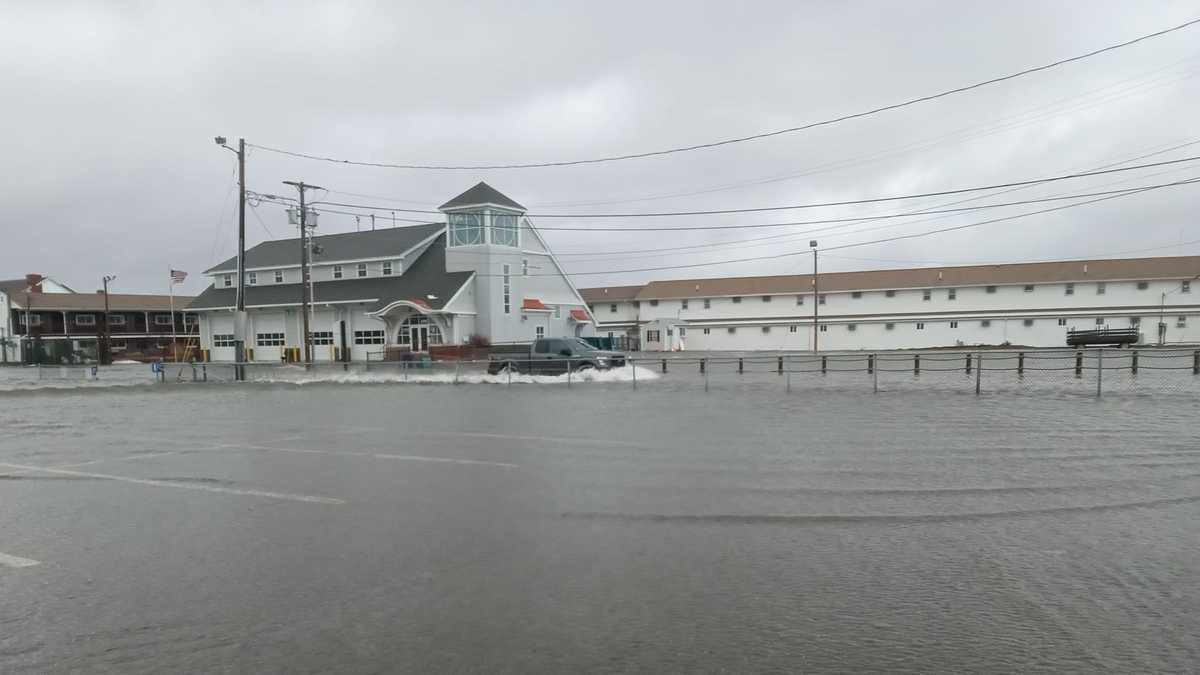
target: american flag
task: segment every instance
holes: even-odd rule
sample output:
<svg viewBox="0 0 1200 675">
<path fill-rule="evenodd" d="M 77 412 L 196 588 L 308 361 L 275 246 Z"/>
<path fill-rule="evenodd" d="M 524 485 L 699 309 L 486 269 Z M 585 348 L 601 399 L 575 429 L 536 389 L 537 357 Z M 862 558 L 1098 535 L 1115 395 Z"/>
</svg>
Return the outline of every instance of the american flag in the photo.
<svg viewBox="0 0 1200 675">
<path fill-rule="evenodd" d="M 187 276 L 187 272 L 178 270 L 171 269 L 170 274 L 171 282 L 176 284 L 184 282 Z"/>
</svg>

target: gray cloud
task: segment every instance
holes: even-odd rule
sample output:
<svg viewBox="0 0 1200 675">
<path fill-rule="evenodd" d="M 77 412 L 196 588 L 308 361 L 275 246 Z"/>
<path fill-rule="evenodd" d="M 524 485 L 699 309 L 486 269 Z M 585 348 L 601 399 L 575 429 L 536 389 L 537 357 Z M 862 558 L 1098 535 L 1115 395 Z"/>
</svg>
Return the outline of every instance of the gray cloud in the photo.
<svg viewBox="0 0 1200 675">
<path fill-rule="evenodd" d="M 234 252 L 233 156 L 211 143 L 217 133 L 266 145 L 363 160 L 449 163 L 536 162 L 651 150 L 764 131 L 865 109 L 1062 58 L 1193 18 L 1187 3 L 617 3 L 421 4 L 277 3 L 24 3 L 10 5 L 0 29 L 0 75 L 6 94 L 0 117 L 7 132 L 0 277 L 42 271 L 85 290 L 115 272 L 120 290 L 162 292 L 169 265 L 196 273 Z M 482 178 L 536 211 L 687 210 L 827 201 L 991 183 L 1089 168 L 1200 138 L 1197 28 L 1061 68 L 967 94 L 830 127 L 718 149 L 605 165 L 517 171 L 421 172 L 338 166 L 252 152 L 248 163 L 250 189 L 283 194 L 282 180 L 303 179 L 339 191 L 397 198 L 396 207 L 432 207 Z M 824 269 L 856 269 L 928 261 L 1018 260 L 1091 255 L 1199 240 L 1193 208 L 1196 187 L 1182 187 L 961 232 L 831 253 Z M 682 264 L 805 251 L 809 234 L 787 239 L 663 254 L 564 256 L 570 271 L 585 272 Z M 704 233 L 546 233 L 557 250 L 571 253 L 656 248 L 748 239 L 787 230 Z M 677 271 L 577 277 L 583 286 L 661 278 L 807 271 L 808 256 Z M 904 204 L 655 221 L 664 225 L 769 222 L 890 212 L 957 200 L 928 199 Z M 1015 213 L 1020 207 L 854 234 L 871 223 L 813 236 L 829 246 Z M 1085 191 L 1122 179 L 1122 187 L 1200 175 L 1182 166 L 1162 176 L 1111 176 L 1023 190 L 1002 199 Z M 264 203 L 247 217 L 251 241 L 292 235 L 281 208 Z M 330 215 L 321 222 L 325 232 L 354 229 L 354 218 Z M 1200 246 L 1187 244 L 1145 254 L 1197 253 Z M 596 221 L 538 220 L 542 226 L 585 226 Z M 1153 159 L 1200 154 L 1197 146 Z M 385 202 L 335 193 L 341 201 Z M 195 275 L 185 289 L 196 293 L 203 283 Z"/>
</svg>

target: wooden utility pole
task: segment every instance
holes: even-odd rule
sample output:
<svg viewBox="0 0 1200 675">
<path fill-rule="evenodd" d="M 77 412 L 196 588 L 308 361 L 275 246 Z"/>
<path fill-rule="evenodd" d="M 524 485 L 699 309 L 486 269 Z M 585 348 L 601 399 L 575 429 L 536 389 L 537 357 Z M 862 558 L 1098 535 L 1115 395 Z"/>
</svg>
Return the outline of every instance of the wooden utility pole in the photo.
<svg viewBox="0 0 1200 675">
<path fill-rule="evenodd" d="M 98 360 L 101 365 L 107 365 L 111 363 L 110 332 L 109 314 L 110 308 L 109 302 L 108 287 L 109 282 L 116 279 L 115 275 L 106 275 L 102 277 L 104 304 L 104 311 L 102 323 L 102 338 L 99 342 L 99 349 Z"/>
<path fill-rule="evenodd" d="M 307 184 L 301 181 L 284 181 L 284 184 L 291 185 L 297 188 L 299 192 L 299 216 L 301 259 L 301 298 L 303 351 L 305 364 L 312 364 L 312 344 L 310 328 L 309 306 L 311 302 L 311 277 L 309 265 L 308 229 L 307 218 L 306 189 L 325 189 L 318 186 Z"/>
<path fill-rule="evenodd" d="M 818 319 L 818 307 L 820 299 L 819 290 L 818 273 L 817 240 L 811 240 L 809 245 L 812 249 L 813 257 L 813 341 L 813 351 L 815 354 L 818 350 L 818 336 L 819 332 Z"/>
</svg>

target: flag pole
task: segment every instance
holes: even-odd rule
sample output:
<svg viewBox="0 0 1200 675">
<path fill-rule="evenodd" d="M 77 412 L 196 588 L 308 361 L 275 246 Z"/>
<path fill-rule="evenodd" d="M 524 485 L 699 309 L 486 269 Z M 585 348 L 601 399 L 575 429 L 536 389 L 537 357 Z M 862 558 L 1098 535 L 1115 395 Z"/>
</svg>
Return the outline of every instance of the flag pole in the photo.
<svg viewBox="0 0 1200 675">
<path fill-rule="evenodd" d="M 177 345 L 177 340 L 174 305 L 173 298 L 173 288 L 175 284 L 174 277 L 174 270 L 169 268 L 169 298 L 171 318 L 172 340 L 172 362 L 178 362 Z"/>
</svg>

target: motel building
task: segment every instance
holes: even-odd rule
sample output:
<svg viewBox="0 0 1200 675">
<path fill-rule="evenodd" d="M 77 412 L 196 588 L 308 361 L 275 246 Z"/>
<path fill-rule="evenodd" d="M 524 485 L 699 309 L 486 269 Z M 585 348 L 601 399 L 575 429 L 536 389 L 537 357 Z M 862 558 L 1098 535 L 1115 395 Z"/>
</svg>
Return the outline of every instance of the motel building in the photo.
<svg viewBox="0 0 1200 675">
<path fill-rule="evenodd" d="M 639 346 L 646 351 L 709 350 L 811 350 L 814 343 L 814 302 L 817 345 L 821 350 L 873 350 L 976 346 L 1065 347 L 1068 330 L 1139 327 L 1143 344 L 1200 344 L 1200 291 L 1192 292 L 1200 271 L 1200 256 L 1190 256 L 820 273 L 815 284 L 813 275 L 799 275 L 654 281 L 644 285 L 581 289 L 597 320 L 597 334 Z"/>
<path fill-rule="evenodd" d="M 594 322 L 586 304 L 518 203 L 482 182 L 439 207 L 447 222 L 312 237 L 312 304 L 310 322 L 314 361 L 377 360 L 399 352 L 427 352 L 432 346 L 465 344 L 476 336 L 492 343 L 525 342 L 544 336 L 594 336 Z M 300 239 L 264 241 L 246 251 L 245 269 L 248 357 L 255 362 L 279 362 L 303 349 L 301 300 Z M 236 258 L 231 258 L 204 272 L 213 282 L 187 309 L 199 316 L 200 344 L 212 361 L 235 361 L 234 325 Z"/>
</svg>

